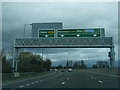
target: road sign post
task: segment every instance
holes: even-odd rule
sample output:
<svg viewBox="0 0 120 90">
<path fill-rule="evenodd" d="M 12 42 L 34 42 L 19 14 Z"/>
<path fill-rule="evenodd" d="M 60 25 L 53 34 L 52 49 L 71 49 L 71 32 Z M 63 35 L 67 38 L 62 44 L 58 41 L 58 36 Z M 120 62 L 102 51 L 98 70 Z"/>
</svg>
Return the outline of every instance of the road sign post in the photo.
<svg viewBox="0 0 120 90">
<path fill-rule="evenodd" d="M 110 56 L 110 65 L 113 67 L 115 63 L 115 56 L 114 47 L 110 48 L 110 53 L 111 51 Z"/>
</svg>

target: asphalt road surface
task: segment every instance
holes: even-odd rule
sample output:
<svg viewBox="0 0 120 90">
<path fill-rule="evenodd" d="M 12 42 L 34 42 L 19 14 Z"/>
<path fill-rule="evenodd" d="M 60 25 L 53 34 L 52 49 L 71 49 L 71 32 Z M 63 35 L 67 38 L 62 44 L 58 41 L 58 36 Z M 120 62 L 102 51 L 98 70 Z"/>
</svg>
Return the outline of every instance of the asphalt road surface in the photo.
<svg viewBox="0 0 120 90">
<path fill-rule="evenodd" d="M 93 73 L 77 70 L 73 70 L 73 72 L 67 72 L 69 71 L 61 72 L 54 72 L 50 74 L 42 76 L 38 76 L 33 78 L 25 79 L 23 79 L 16 81 L 15 80 L 10 82 L 5 83 L 3 82 L 2 88 L 11 88 L 9 89 L 14 90 L 18 88 L 118 88 L 118 76 L 111 75 L 107 75 L 103 74 Z"/>
</svg>

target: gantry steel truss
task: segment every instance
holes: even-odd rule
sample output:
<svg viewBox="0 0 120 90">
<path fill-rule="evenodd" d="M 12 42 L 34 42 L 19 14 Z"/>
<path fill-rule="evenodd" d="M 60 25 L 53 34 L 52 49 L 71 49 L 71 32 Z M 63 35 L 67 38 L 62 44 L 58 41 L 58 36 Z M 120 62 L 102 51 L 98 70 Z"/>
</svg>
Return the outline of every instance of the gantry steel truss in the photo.
<svg viewBox="0 0 120 90">
<path fill-rule="evenodd" d="M 46 47 L 49 48 L 62 48 L 66 47 L 66 48 L 70 47 L 77 48 L 109 48 L 113 47 L 113 41 L 112 37 L 77 37 L 75 38 L 16 38 L 15 41 L 14 46 L 20 48 L 26 48 L 24 47 L 31 48 L 36 47 L 36 48 L 40 47 L 41 49 L 41 47 L 46 48 Z"/>
</svg>

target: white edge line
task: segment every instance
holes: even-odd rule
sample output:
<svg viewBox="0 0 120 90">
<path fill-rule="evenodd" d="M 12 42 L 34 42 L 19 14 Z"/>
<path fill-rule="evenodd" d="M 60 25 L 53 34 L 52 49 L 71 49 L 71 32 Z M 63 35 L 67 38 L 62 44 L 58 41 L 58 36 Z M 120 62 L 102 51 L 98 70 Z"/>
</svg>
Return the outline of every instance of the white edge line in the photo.
<svg viewBox="0 0 120 90">
<path fill-rule="evenodd" d="M 100 74 L 108 76 L 119 77 L 120 77 L 120 76 L 114 75 L 110 75 L 102 73 L 90 72 L 86 72 L 89 73 Z M 84 70 L 83 72 L 85 72 Z"/>
<path fill-rule="evenodd" d="M 23 86 L 19 86 L 19 88 L 25 87 Z"/>
<path fill-rule="evenodd" d="M 2 86 L 12 84 L 22 82 L 32 80 L 37 79 L 34 77 L 30 79 L 28 78 L 24 80 L 22 80 L 15 82 L 11 82 L 9 83 L 10 82 L 3 84 L 2 85 Z M 53 74 L 55 73 L 50 73 L 48 76 L 52 74 Z M 39 78 L 41 77 L 36 77 Z M 46 75 L 45 74 L 45 76 L 46 76 Z"/>
</svg>

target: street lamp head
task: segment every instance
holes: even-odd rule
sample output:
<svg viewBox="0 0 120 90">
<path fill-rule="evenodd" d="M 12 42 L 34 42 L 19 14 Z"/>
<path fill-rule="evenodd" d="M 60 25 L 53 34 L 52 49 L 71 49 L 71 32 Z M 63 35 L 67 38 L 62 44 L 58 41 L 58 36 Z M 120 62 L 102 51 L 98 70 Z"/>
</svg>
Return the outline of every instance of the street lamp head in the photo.
<svg viewBox="0 0 120 90">
<path fill-rule="evenodd" d="M 63 33 L 61 36 L 62 37 L 64 37 Z"/>
<path fill-rule="evenodd" d="M 78 37 L 81 35 L 77 34 L 77 38 Z"/>
<path fill-rule="evenodd" d="M 93 36 L 96 37 L 98 35 L 94 34 Z"/>
<path fill-rule="evenodd" d="M 45 37 L 48 37 L 48 35 L 45 35 Z"/>
</svg>

